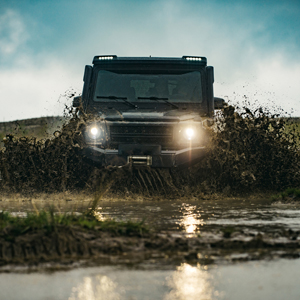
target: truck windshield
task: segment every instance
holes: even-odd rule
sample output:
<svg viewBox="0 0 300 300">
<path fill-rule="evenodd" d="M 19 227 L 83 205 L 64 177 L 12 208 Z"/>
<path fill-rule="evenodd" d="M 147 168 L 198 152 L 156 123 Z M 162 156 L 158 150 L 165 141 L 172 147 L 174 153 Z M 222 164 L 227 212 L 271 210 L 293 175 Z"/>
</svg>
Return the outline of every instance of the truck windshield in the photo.
<svg viewBox="0 0 300 300">
<path fill-rule="evenodd" d="M 200 72 L 196 71 L 183 74 L 120 74 L 103 70 L 98 71 L 97 83 L 94 96 L 94 101 L 99 102 L 113 101 L 108 97 L 112 96 L 117 97 L 126 97 L 127 101 L 136 102 L 149 102 L 153 100 L 149 97 L 156 97 L 163 98 L 171 102 L 194 102 L 201 103 L 203 98 L 202 96 L 201 77 Z"/>
</svg>

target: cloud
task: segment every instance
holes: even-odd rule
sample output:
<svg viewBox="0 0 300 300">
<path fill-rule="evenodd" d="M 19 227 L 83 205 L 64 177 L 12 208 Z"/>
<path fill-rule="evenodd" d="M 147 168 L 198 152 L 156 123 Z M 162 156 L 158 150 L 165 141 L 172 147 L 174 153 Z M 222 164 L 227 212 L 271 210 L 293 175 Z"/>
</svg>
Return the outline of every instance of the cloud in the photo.
<svg viewBox="0 0 300 300">
<path fill-rule="evenodd" d="M 300 76 L 300 63 L 298 31 L 289 28 L 297 28 L 300 19 L 295 15 L 299 10 L 293 8 L 291 0 L 283 11 L 281 2 L 255 1 L 253 5 L 245 1 L 218 1 L 180 0 L 124 1 L 116 0 L 109 2 L 91 0 L 83 1 L 45 1 L 15 2 L 14 9 L 7 9 L 0 17 L 0 84 L 1 96 L 5 101 L 5 113 L 0 110 L 0 121 L 49 114 L 62 114 L 62 106 L 56 103 L 60 95 L 71 87 L 80 91 L 82 87 L 82 77 L 85 64 L 90 64 L 94 55 L 103 54 L 115 54 L 119 56 L 169 56 L 196 55 L 207 56 L 209 65 L 215 66 L 215 94 L 238 100 L 245 95 L 254 101 L 257 99 L 262 102 L 272 99 L 279 105 L 283 104 L 287 107 L 297 107 L 300 92 L 297 81 Z"/>
<path fill-rule="evenodd" d="M 300 88 L 299 84 L 300 72 L 300 63 L 286 64 L 283 54 L 277 53 L 266 59 L 257 59 L 253 64 L 256 72 L 245 74 L 239 79 L 232 80 L 226 82 L 226 70 L 221 70 L 218 72 L 220 76 L 216 76 L 215 91 L 216 96 L 220 96 L 230 100 L 234 104 L 246 99 L 252 104 L 267 107 L 268 107 L 275 112 L 279 112 L 279 108 L 281 108 L 288 113 L 292 113 L 295 117 L 300 115 L 299 103 L 300 97 Z"/>
<path fill-rule="evenodd" d="M 7 70 L 0 72 L 1 107 L 0 121 L 7 121 L 11 120 L 54 115 L 62 115 L 64 105 L 67 99 L 60 97 L 69 89 L 73 89 L 79 93 L 82 86 L 82 73 L 80 77 L 74 73 L 72 68 L 58 60 L 48 58 L 47 62 L 43 64 L 42 68 L 28 58 L 24 57 L 22 59 L 28 62 L 18 69 Z"/>
<path fill-rule="evenodd" d="M 28 33 L 27 33 L 25 25 L 20 14 L 15 11 L 11 9 L 7 9 L 0 17 L 0 55 L 6 55 L 13 54 L 26 42 L 29 37 Z"/>
</svg>

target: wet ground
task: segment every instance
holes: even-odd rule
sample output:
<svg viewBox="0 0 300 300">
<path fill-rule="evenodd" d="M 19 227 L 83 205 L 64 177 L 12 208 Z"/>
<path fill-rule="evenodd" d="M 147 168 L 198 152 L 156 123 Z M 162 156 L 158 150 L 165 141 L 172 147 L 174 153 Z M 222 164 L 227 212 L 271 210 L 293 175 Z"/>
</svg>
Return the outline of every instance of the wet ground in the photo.
<svg viewBox="0 0 300 300">
<path fill-rule="evenodd" d="M 180 300 L 189 299 L 193 300 L 210 299 L 229 299 L 233 300 L 268 299 L 276 300 L 287 299 L 295 300 L 300 298 L 300 291 L 298 283 L 299 260 L 288 260 L 283 259 L 274 261 L 263 261 L 224 265 L 197 266 L 184 263 L 175 267 L 163 268 L 159 266 L 150 269 L 146 266 L 132 267 L 128 268 L 118 266 L 86 268 L 81 268 L 68 271 L 59 271 L 52 273 L 8 274 L 0 274 L 0 299 L 70 299 L 87 299 L 91 300 L 102 299 L 176 299 Z"/>
<path fill-rule="evenodd" d="M 185 263 L 170 267 L 140 265 L 134 267 L 112 266 L 80 268 L 69 271 L 59 271 L 48 273 L 14 274 L 0 274 L 0 298 L 10 300 L 16 299 L 31 300 L 39 299 L 74 300 L 89 300 L 132 299 L 197 300 L 222 299 L 235 300 L 246 299 L 244 300 L 261 299 L 280 300 L 285 299 L 296 300 L 300 299 L 299 275 L 300 260 L 290 260 L 283 259 L 272 261 L 261 261 L 221 265 L 192 265 Z"/>
<path fill-rule="evenodd" d="M 150 201 L 139 201 L 129 202 L 119 201 L 103 202 L 99 204 L 98 211 L 103 217 L 110 217 L 121 220 L 126 219 L 144 220 L 152 226 L 160 230 L 184 232 L 188 234 L 200 234 L 203 232 L 210 232 L 213 230 L 222 230 L 229 227 L 234 227 L 236 231 L 253 232 L 253 234 L 260 232 L 275 232 L 279 230 L 300 230 L 300 206 L 295 204 L 271 204 L 269 199 L 234 199 L 209 200 L 196 200 L 188 201 L 184 200 L 170 201 L 160 201 L 156 202 Z"/>
<path fill-rule="evenodd" d="M 176 231 L 189 234 L 198 234 L 202 232 L 209 232 L 213 230 L 221 230 L 225 228 L 234 227 L 237 231 L 266 232 L 275 232 L 279 230 L 300 230 L 300 203 L 272 203 L 270 194 L 245 197 L 203 196 L 203 198 L 168 200 L 155 200 L 148 198 L 144 198 L 140 196 L 132 200 L 128 199 L 121 200 L 108 198 L 99 201 L 97 208 L 99 218 L 112 218 L 118 220 L 132 220 L 139 221 L 143 220 L 152 227 L 158 230 L 169 231 Z M 54 206 L 55 211 L 64 212 L 69 212 L 71 211 L 80 213 L 88 208 L 93 200 L 93 195 L 64 193 L 51 195 L 49 194 L 36 195 L 35 197 L 28 197 L 17 194 L 15 196 L 3 197 L 0 200 L 2 210 L 7 210 L 17 215 L 25 215 L 27 211 L 33 211 Z"/>
<path fill-rule="evenodd" d="M 152 227 L 166 235 L 209 241 L 209 249 L 197 252 L 197 257 L 190 257 L 184 253 L 179 253 L 170 259 L 165 253 L 152 255 L 144 260 L 138 259 L 134 264 L 132 260 L 117 259 L 99 262 L 89 262 L 88 267 L 83 267 L 84 261 L 73 264 L 74 269 L 64 270 L 66 266 L 49 264 L 44 266 L 18 267 L 6 266 L 2 270 L 10 273 L 0 273 L 0 299 L 209 299 L 299 299 L 298 275 L 300 264 L 300 250 L 299 246 L 300 234 L 300 204 L 272 204 L 268 196 L 250 197 L 241 198 L 208 197 L 201 199 L 155 200 L 138 198 L 134 200 L 114 200 L 108 199 L 100 201 L 97 210 L 99 218 L 113 218 L 119 220 L 143 220 Z M 61 194 L 58 198 L 50 200 L 46 196 L 33 199 L 16 197 L 8 199 L 2 198 L 1 207 L 21 216 L 26 211 L 47 207 L 52 202 L 58 211 L 74 211 L 79 213 L 88 207 L 92 197 L 88 199 L 83 195 L 73 195 Z M 267 246 L 254 246 L 248 242 L 254 239 L 268 241 Z M 237 241 L 240 246 L 235 248 Z M 216 249 L 211 249 L 213 244 Z M 13 289 L 18 285 L 18 290 Z"/>
<path fill-rule="evenodd" d="M 91 206 L 95 196 L 90 194 L 97 190 L 108 190 L 112 198 L 99 201 L 96 211 L 99 219 L 112 218 L 119 220 L 143 221 L 157 232 L 147 236 L 106 236 L 94 230 L 67 228 L 59 227 L 59 234 L 46 235 L 42 232 L 26 233 L 12 241 L 0 235 L 0 299 L 233 299 L 300 299 L 298 280 L 300 261 L 300 204 L 271 204 L 270 196 L 259 195 L 240 198 L 201 195 L 215 193 L 231 194 L 273 190 L 275 194 L 289 187 L 300 187 L 299 131 L 292 128 L 281 118 L 259 109 L 251 111 L 244 106 L 243 110 L 228 106 L 220 113 L 215 130 L 206 129 L 211 137 L 207 157 L 187 171 L 145 170 L 106 168 L 98 169 L 88 163 L 81 154 L 86 145 L 81 133 L 86 127 L 89 121 L 85 113 L 79 118 L 74 111 L 69 113 L 74 117 L 52 139 L 38 140 L 34 138 L 6 136 L 4 149 L 0 150 L 0 210 L 9 210 L 13 215 L 26 216 L 26 212 L 52 208 L 57 212 L 68 212 L 81 213 Z M 11 194 L 11 191 L 25 193 L 27 197 L 20 194 Z M 64 191 L 86 191 L 77 194 Z M 29 194 L 39 192 L 45 193 L 33 196 Z"/>
</svg>

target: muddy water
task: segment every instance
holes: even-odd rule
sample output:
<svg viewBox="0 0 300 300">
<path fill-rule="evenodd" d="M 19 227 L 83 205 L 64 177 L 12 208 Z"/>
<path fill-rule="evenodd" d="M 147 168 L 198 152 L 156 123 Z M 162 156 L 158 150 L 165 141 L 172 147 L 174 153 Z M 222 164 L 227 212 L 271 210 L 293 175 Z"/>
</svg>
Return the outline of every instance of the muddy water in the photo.
<svg viewBox="0 0 300 300">
<path fill-rule="evenodd" d="M 136 200 L 119 200 L 107 199 L 99 201 L 97 208 L 97 213 L 99 218 L 112 218 L 118 220 L 126 220 L 143 221 L 159 231 L 176 231 L 189 234 L 198 234 L 202 232 L 208 232 L 220 230 L 227 228 L 233 228 L 237 231 L 250 232 L 274 232 L 282 230 L 289 230 L 300 231 L 300 204 L 295 203 L 291 204 L 271 203 L 269 196 L 252 198 L 230 198 L 214 199 L 211 197 L 206 199 L 196 199 L 190 200 L 186 199 L 168 200 L 154 200 L 139 198 Z M 1 210 L 7 210 L 16 215 L 26 215 L 26 211 L 33 211 L 53 206 L 56 211 L 62 212 L 76 212 L 80 213 L 86 210 L 90 205 L 93 197 L 87 198 L 84 194 L 80 197 L 71 194 L 67 196 L 53 198 L 50 196 L 44 199 L 6 199 L 1 201 Z"/>
<path fill-rule="evenodd" d="M 75 269 L 70 271 L 59 271 L 52 273 L 8 274 L 0 274 L 0 298 L 9 300 L 18 299 L 29 300 L 58 299 L 80 300 L 113 299 L 162 299 L 169 300 L 174 299 L 183 300 L 188 299 L 192 300 L 211 299 L 250 300 L 254 299 L 275 300 L 287 299 L 294 300 L 300 299 L 300 290 L 298 282 L 300 264 L 300 260 L 282 260 L 270 261 L 251 262 L 227 265 L 192 265 L 184 263 L 174 267 L 161 268 L 158 264 L 150 269 L 145 265 L 127 268 L 114 266 Z"/>
<path fill-rule="evenodd" d="M 239 199 L 235 200 L 230 199 L 226 200 L 211 200 L 205 201 L 201 200 L 187 201 L 161 201 L 157 202 L 149 201 L 134 202 L 114 201 L 108 202 L 104 201 L 99 204 L 98 211 L 102 217 L 110 217 L 122 220 L 127 219 L 142 220 L 154 227 L 160 230 L 168 230 L 185 232 L 191 234 L 220 229 L 227 227 L 233 227 L 237 230 L 250 231 L 259 231 L 270 232 L 280 230 L 300 230 L 300 205 L 294 205 L 272 204 L 267 200 L 252 200 L 247 199 L 243 200 Z"/>
<path fill-rule="evenodd" d="M 170 260 L 164 261 L 158 257 L 134 264 L 120 264 L 90 267 L 80 267 L 67 271 L 59 271 L 63 266 L 50 266 L 57 271 L 48 271 L 44 268 L 36 268 L 39 272 L 27 273 L 27 267 L 11 269 L 8 265 L 5 270 L 14 272 L 0 274 L 0 299 L 137 299 L 296 299 L 300 299 L 300 289 L 298 283 L 300 259 L 282 259 L 280 253 L 265 256 L 254 262 L 252 256 L 248 256 L 248 249 L 239 252 L 230 251 L 220 257 L 211 256 L 209 262 L 202 260 L 196 262 Z M 184 199 L 155 201 L 142 199 L 121 201 L 108 199 L 99 202 L 97 209 L 99 218 L 112 218 L 120 220 L 143 220 L 152 227 L 160 230 L 188 236 L 218 236 L 224 239 L 224 231 L 233 229 L 232 236 L 242 234 L 244 238 L 261 234 L 269 234 L 278 239 L 284 238 L 284 232 L 300 232 L 300 205 L 292 204 L 271 204 L 267 196 L 259 199 L 200 199 L 188 200 Z M 20 215 L 27 211 L 47 207 L 50 199 L 40 200 L 2 201 L 2 207 Z M 89 206 L 89 201 L 74 200 L 70 194 L 66 199 L 59 201 L 54 199 L 52 204 L 61 212 L 72 210 L 79 213 Z M 296 250 L 299 258 L 300 249 Z"/>
</svg>

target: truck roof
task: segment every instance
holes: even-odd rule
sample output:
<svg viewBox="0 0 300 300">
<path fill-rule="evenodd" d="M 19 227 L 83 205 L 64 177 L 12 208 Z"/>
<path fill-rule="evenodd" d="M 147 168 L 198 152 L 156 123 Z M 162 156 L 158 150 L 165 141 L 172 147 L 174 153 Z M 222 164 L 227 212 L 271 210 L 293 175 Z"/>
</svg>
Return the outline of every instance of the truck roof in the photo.
<svg viewBox="0 0 300 300">
<path fill-rule="evenodd" d="M 115 55 L 98 55 L 94 57 L 93 62 L 94 65 L 107 70 L 139 70 L 148 70 L 165 71 L 169 69 L 175 71 L 179 71 L 183 72 L 199 70 L 199 69 L 207 66 L 207 61 L 206 57 L 196 56 L 185 56 L 174 58 L 176 57 L 119 57 Z"/>
</svg>

